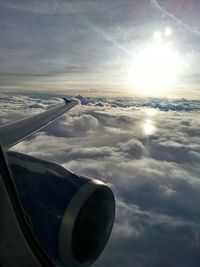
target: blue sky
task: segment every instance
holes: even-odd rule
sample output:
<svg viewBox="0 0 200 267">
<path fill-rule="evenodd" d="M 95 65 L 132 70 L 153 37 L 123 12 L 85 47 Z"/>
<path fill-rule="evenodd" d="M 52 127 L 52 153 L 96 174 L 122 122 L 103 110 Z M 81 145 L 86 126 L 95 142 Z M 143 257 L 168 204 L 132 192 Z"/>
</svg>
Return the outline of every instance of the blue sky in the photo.
<svg viewBox="0 0 200 267">
<path fill-rule="evenodd" d="M 186 1 L 173 1 L 137 0 L 131 1 L 127 0 L 93 1 L 89 0 L 79 1 L 45 1 L 19 1 L 9 0 L 0 2 L 0 69 L 1 91 L 48 91 L 60 93 L 66 92 L 89 92 L 92 88 L 92 92 L 103 94 L 107 92 L 125 95 L 137 94 L 134 84 L 127 84 L 127 78 L 130 68 L 135 56 L 153 44 L 152 36 L 157 31 L 162 32 L 169 26 L 173 33 L 168 42 L 177 51 L 184 62 L 184 67 L 179 74 L 176 83 L 172 84 L 170 91 L 163 92 L 162 96 L 199 98 L 199 49 L 200 35 L 198 27 L 199 23 L 199 2 L 194 0 Z"/>
</svg>

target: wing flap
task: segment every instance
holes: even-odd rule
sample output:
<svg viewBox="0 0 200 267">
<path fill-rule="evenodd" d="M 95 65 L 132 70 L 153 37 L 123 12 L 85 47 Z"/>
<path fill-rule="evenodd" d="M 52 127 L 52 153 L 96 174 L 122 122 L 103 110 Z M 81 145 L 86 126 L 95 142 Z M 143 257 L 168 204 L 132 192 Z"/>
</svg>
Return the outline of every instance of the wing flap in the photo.
<svg viewBox="0 0 200 267">
<path fill-rule="evenodd" d="M 55 107 L 39 114 L 8 124 L 0 126 L 0 142 L 4 149 L 8 149 L 13 146 L 22 141 L 22 140 L 36 132 L 42 128 L 55 120 L 63 114 L 68 111 L 75 106 L 78 102 L 74 100 L 72 101 L 68 100 L 64 98 L 65 103 L 59 107 Z"/>
</svg>

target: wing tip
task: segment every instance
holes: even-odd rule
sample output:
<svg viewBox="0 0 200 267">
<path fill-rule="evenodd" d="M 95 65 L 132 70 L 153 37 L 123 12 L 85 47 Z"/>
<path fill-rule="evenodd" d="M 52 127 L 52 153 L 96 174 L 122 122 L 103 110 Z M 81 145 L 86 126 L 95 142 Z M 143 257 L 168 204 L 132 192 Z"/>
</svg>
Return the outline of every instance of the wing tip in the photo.
<svg viewBox="0 0 200 267">
<path fill-rule="evenodd" d="M 63 96 L 63 100 L 64 100 L 66 104 L 69 104 L 71 101 L 64 97 Z"/>
<path fill-rule="evenodd" d="M 79 104 L 79 101 L 76 99 L 74 99 L 70 100 L 64 97 L 62 99 L 64 100 L 66 104 L 72 103 L 72 101 L 75 105 Z"/>
</svg>

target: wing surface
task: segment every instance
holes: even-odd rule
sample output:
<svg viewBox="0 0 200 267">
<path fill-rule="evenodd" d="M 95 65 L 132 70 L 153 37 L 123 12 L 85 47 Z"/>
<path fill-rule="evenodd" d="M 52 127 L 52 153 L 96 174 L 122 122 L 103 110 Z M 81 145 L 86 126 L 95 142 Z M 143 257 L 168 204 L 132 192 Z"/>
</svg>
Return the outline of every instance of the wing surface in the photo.
<svg viewBox="0 0 200 267">
<path fill-rule="evenodd" d="M 71 101 L 64 98 L 65 103 L 62 105 L 48 110 L 36 115 L 26 118 L 19 120 L 15 122 L 0 126 L 0 142 L 4 149 L 8 149 L 39 130 L 45 126 L 52 122 L 63 114 L 68 111 L 75 106 L 78 102 L 74 100 Z"/>
</svg>

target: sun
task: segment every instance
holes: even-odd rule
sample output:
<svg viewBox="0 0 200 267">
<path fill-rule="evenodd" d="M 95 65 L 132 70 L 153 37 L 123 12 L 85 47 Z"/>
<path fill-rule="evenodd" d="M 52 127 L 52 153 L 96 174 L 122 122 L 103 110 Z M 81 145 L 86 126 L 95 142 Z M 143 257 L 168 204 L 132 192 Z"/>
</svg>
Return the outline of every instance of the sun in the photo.
<svg viewBox="0 0 200 267">
<path fill-rule="evenodd" d="M 137 54 L 134 58 L 131 64 L 128 77 L 128 84 L 132 87 L 141 95 L 157 96 L 161 95 L 167 89 L 173 86 L 176 82 L 182 70 L 183 64 L 182 58 L 178 52 L 170 46 L 166 45 L 161 42 L 154 43 L 149 47 L 144 49 Z"/>
</svg>

